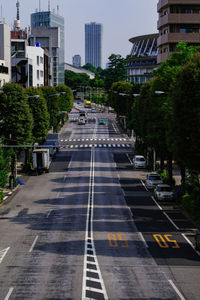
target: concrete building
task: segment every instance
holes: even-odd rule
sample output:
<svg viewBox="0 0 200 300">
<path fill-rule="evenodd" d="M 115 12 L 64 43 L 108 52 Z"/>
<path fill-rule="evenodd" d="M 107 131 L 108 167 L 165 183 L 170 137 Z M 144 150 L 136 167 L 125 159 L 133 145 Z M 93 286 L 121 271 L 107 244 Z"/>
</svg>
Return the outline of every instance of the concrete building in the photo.
<svg viewBox="0 0 200 300">
<path fill-rule="evenodd" d="M 44 50 L 40 47 L 34 47 L 28 46 L 28 41 L 24 39 L 18 39 L 16 40 L 11 40 L 11 46 L 12 68 L 12 81 L 20 84 L 26 88 L 31 86 L 35 87 L 39 87 L 44 85 Z"/>
<path fill-rule="evenodd" d="M 79 55 L 74 55 L 72 59 L 72 62 L 73 66 L 78 67 L 82 66 L 81 65 L 81 56 Z"/>
<path fill-rule="evenodd" d="M 103 30 L 103 26 L 102 24 L 98 24 L 94 22 L 92 22 L 88 24 L 85 24 L 85 64 L 90 63 L 97 68 L 100 67 L 102 67 L 102 44 Z"/>
<path fill-rule="evenodd" d="M 0 87 L 2 87 L 4 83 L 9 82 L 11 78 L 11 66 L 10 47 L 10 27 L 6 24 L 4 23 L 3 18 L 0 22 Z"/>
<path fill-rule="evenodd" d="M 65 64 L 65 70 L 71 71 L 75 73 L 83 73 L 87 74 L 90 78 L 90 79 L 94 79 L 95 78 L 95 74 L 92 72 L 88 70 L 78 67 L 76 67 L 70 64 L 66 63 Z"/>
<path fill-rule="evenodd" d="M 157 56 L 158 52 L 157 43 L 158 34 L 148 34 L 150 35 L 145 35 L 132 38 L 129 41 L 133 44 L 131 49 L 130 58 L 127 64 L 127 78 L 129 82 L 133 81 L 136 83 L 141 84 L 150 80 L 153 76 L 152 72 L 157 66 Z"/>
<path fill-rule="evenodd" d="M 59 84 L 64 84 L 64 54 L 65 50 L 64 41 L 64 18 L 56 13 L 49 11 L 45 11 L 43 12 L 38 12 L 31 14 L 31 30 L 30 45 L 35 45 L 35 42 L 40 42 L 41 47 L 48 50 L 52 65 L 52 86 L 56 86 Z"/>
<path fill-rule="evenodd" d="M 178 42 L 184 41 L 191 45 L 200 45 L 200 0 L 159 0 L 157 7 L 157 10 L 159 14 L 159 18 L 157 26 L 159 31 L 158 44 L 159 51 L 157 59 L 157 62 L 160 63 L 164 61 L 170 57 L 170 53 L 176 51 L 176 46 Z"/>
</svg>

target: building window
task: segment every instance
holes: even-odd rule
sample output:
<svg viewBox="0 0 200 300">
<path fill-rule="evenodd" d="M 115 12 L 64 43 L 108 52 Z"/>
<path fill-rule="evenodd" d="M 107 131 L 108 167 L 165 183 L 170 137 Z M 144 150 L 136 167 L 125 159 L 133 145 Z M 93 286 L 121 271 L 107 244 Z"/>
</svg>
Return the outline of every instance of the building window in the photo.
<svg viewBox="0 0 200 300">
<path fill-rule="evenodd" d="M 40 78 L 40 74 L 38 69 L 37 71 L 37 80 L 41 79 Z"/>
<path fill-rule="evenodd" d="M 44 73 L 43 71 L 40 71 L 40 75 L 43 79 Z"/>
<path fill-rule="evenodd" d="M 43 57 L 40 57 L 40 63 L 43 64 Z"/>
<path fill-rule="evenodd" d="M 39 67 L 39 56 L 37 56 L 37 64 Z"/>
</svg>

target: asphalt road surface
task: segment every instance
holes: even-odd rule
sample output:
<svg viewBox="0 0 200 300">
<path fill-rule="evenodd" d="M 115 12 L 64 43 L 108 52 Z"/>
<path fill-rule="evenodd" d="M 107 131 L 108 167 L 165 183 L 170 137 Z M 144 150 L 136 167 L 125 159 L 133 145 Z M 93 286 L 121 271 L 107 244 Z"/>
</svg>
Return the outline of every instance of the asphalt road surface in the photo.
<svg viewBox="0 0 200 300">
<path fill-rule="evenodd" d="M 196 300 L 200 299 L 200 255 L 193 247 L 195 226 L 175 203 L 157 203 L 150 192 L 144 187 L 144 181 L 147 171 L 134 170 L 131 162 L 134 152 L 134 141 L 121 133 L 117 125 L 113 114 L 103 113 L 88 113 L 88 122 L 84 125 L 77 125 L 78 109 L 83 109 L 80 105 L 70 114 L 70 120 L 61 131 L 60 136 L 61 149 L 52 162 L 49 173 L 38 176 L 30 176 L 25 186 L 21 186 L 0 208 L 0 300 L 16 299 L 23 300 L 33 299 L 38 300 L 81 300 L 96 299 L 123 300 L 150 299 L 154 300 L 167 299 Z M 100 125 L 98 120 L 104 118 L 106 125 Z"/>
</svg>

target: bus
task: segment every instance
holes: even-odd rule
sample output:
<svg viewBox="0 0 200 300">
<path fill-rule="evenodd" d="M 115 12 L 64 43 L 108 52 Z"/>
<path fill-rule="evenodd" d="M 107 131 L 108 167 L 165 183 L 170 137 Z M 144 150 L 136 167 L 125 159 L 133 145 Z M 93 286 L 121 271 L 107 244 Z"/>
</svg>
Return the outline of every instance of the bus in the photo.
<svg viewBox="0 0 200 300">
<path fill-rule="evenodd" d="M 87 100 L 86 99 L 84 107 L 87 108 L 91 108 L 91 101 Z"/>
</svg>

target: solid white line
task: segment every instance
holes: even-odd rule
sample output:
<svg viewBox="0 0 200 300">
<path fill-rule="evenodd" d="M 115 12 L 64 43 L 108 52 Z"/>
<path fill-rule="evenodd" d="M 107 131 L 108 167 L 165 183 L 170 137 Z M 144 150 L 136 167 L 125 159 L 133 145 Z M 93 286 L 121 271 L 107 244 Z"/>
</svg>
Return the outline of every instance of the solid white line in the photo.
<svg viewBox="0 0 200 300">
<path fill-rule="evenodd" d="M 133 214 L 130 207 L 129 206 L 130 213 L 133 218 Z"/>
<path fill-rule="evenodd" d="M 146 186 L 143 181 L 142 179 L 141 182 L 144 187 L 147 192 L 148 190 Z"/>
<path fill-rule="evenodd" d="M 155 199 L 154 196 L 151 196 L 152 200 L 153 200 L 160 210 L 164 210 L 163 209 L 158 203 Z"/>
<path fill-rule="evenodd" d="M 33 243 L 29 251 L 30 252 L 32 252 L 35 245 L 39 236 L 37 234 L 36 238 L 35 238 Z"/>
<path fill-rule="evenodd" d="M 171 223 L 177 230 L 181 230 L 180 229 L 172 220 L 167 214 L 168 213 L 163 212 L 163 213 Z"/>
<path fill-rule="evenodd" d="M 198 255 L 200 256 L 200 252 L 196 250 L 194 245 L 192 243 L 186 236 L 183 232 L 182 235 L 184 238 L 189 244 L 197 254 Z"/>
<path fill-rule="evenodd" d="M 141 239 L 145 245 L 146 248 L 148 248 L 148 244 L 146 242 L 142 233 L 140 232 L 138 232 L 139 235 Z"/>
<path fill-rule="evenodd" d="M 10 297 L 14 289 L 15 288 L 11 287 L 8 292 L 8 293 L 5 298 L 4 300 L 8 300 Z"/>
<path fill-rule="evenodd" d="M 172 280 L 168 280 L 168 281 L 171 285 L 177 294 L 180 298 L 182 300 L 186 300 L 184 297 L 173 282 Z"/>
<path fill-rule="evenodd" d="M 47 214 L 46 218 L 48 218 L 50 215 L 52 211 L 51 209 Z"/>
<path fill-rule="evenodd" d="M 0 251 L 0 263 L 1 263 L 6 255 L 10 248 L 11 247 L 9 247 L 5 249 Z"/>
<path fill-rule="evenodd" d="M 130 158 L 128 154 L 126 154 L 127 157 L 130 162 L 131 165 L 133 165 L 133 163 Z"/>
</svg>

